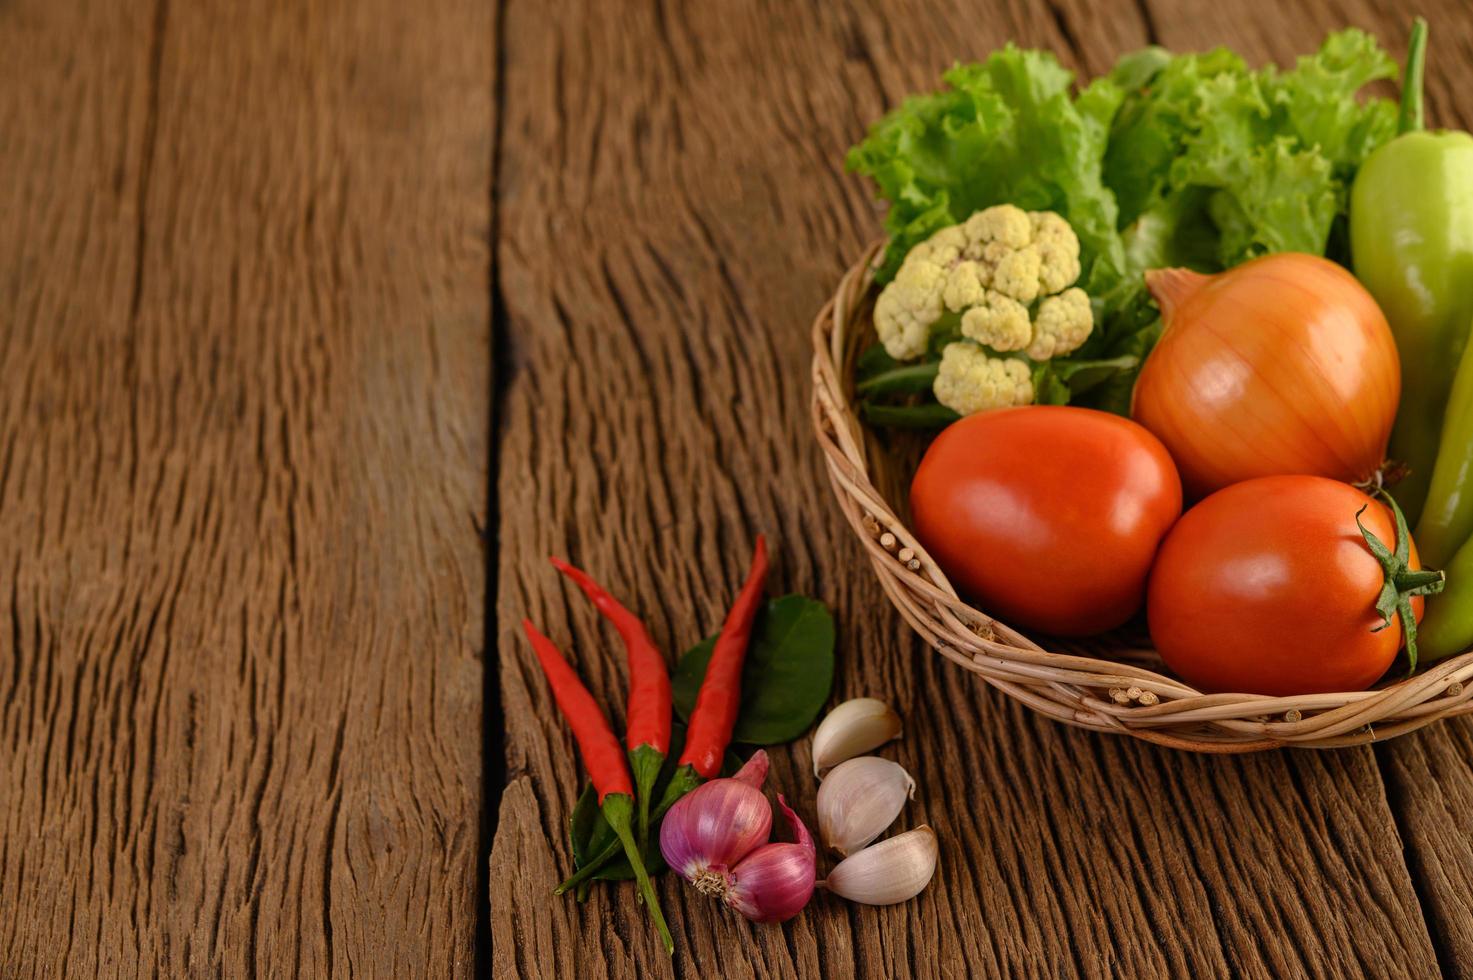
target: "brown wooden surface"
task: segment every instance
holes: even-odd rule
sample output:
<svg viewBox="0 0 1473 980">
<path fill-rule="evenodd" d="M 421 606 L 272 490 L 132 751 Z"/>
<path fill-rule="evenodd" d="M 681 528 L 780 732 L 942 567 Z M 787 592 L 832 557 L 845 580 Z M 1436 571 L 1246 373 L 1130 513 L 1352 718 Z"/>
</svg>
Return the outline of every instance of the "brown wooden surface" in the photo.
<svg viewBox="0 0 1473 980">
<path fill-rule="evenodd" d="M 1370 749 L 1210 760 L 1046 723 L 923 649 L 888 606 L 837 513 L 807 432 L 807 321 L 878 223 L 868 189 L 839 163 L 869 121 L 948 65 L 1017 38 L 1092 74 L 1150 39 L 1181 48 L 1228 42 L 1252 58 L 1285 61 L 1349 21 L 1402 45 L 1405 11 L 1359 0 L 1216 4 L 1161 0 L 836 3 L 481 0 L 260 2 L 0 1 L 0 977 L 61 976 L 967 976 L 1473 976 L 1473 721 L 1456 722 Z M 787 927 L 751 927 L 665 877 L 659 886 L 681 950 L 666 961 L 627 887 L 600 887 L 586 906 L 547 895 L 569 863 L 563 829 L 580 774 L 515 622 L 530 614 L 569 649 L 603 701 L 617 710 L 624 679 L 607 630 L 543 560 L 561 552 L 620 588 L 668 650 L 683 649 L 719 621 L 759 529 L 777 546 L 773 587 L 823 596 L 841 627 L 836 697 L 878 693 L 906 715 L 908 736 L 891 751 L 921 782 L 905 821 L 935 826 L 944 848 L 936 883 L 915 903 L 873 910 L 822 898 Z M 1462 92 L 1473 79 L 1473 23 L 1457 0 L 1437 0 L 1428 90 L 1435 121 L 1473 126 Z M 774 780 L 811 820 L 815 790 L 805 743 L 775 752 Z"/>
<path fill-rule="evenodd" d="M 485 522 L 489 367 L 489 188 L 494 130 L 492 12 L 479 2 L 268 4 L 21 0 L 0 5 L 0 655 L 0 976 L 465 976 L 475 963 L 484 579 L 477 529 Z"/>
</svg>

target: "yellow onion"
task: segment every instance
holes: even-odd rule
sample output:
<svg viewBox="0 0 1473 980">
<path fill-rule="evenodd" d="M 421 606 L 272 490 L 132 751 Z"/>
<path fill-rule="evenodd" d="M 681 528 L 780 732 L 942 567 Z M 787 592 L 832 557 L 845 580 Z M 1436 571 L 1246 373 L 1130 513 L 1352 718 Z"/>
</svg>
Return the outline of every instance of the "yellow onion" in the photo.
<svg viewBox="0 0 1473 980">
<path fill-rule="evenodd" d="M 1160 439 L 1177 463 L 1188 497 L 1199 498 L 1230 484 L 1260 476 L 1307 473 L 1352 482 L 1370 479 L 1382 465 L 1400 393 L 1399 359 L 1390 327 L 1373 298 L 1347 270 L 1324 258 L 1300 253 L 1282 253 L 1261 258 L 1212 276 L 1180 268 L 1147 272 L 1146 283 L 1160 306 L 1165 326 L 1163 336 L 1143 367 L 1133 395 L 1132 416 Z"/>
</svg>

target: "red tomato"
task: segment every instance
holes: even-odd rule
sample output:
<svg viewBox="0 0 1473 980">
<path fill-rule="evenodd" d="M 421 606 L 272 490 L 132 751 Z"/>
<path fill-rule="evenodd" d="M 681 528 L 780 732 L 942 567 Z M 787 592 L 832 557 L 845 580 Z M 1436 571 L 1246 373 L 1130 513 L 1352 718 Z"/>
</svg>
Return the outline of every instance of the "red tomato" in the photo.
<svg viewBox="0 0 1473 980">
<path fill-rule="evenodd" d="M 1144 428 L 1125 418 L 1088 409 L 1058 406 L 1031 406 L 974 414 L 946 428 L 930 446 L 911 484 L 911 505 L 917 537 L 960 590 L 980 598 L 986 611 L 1007 623 L 1062 636 L 1088 635 L 1120 626 L 1140 608 L 1149 569 L 1161 538 L 1181 513 L 1182 491 L 1176 468 L 1162 444 Z"/>
<path fill-rule="evenodd" d="M 1366 689 L 1385 673 L 1403 642 L 1398 616 L 1389 629 L 1371 632 L 1384 622 L 1374 607 L 1386 577 L 1356 525 L 1356 513 L 1366 506 L 1362 521 L 1389 549 L 1395 546 L 1395 525 L 1388 509 L 1347 484 L 1314 476 L 1272 476 L 1239 483 L 1212 494 L 1185 514 L 1166 538 L 1149 580 L 1148 615 L 1151 636 L 1168 667 L 1203 691 L 1265 694 L 1281 696 Z M 1412 599 L 1416 619 L 1421 619 L 1422 599 Z M 1419 567 L 1414 545 L 1409 565 Z"/>
</svg>

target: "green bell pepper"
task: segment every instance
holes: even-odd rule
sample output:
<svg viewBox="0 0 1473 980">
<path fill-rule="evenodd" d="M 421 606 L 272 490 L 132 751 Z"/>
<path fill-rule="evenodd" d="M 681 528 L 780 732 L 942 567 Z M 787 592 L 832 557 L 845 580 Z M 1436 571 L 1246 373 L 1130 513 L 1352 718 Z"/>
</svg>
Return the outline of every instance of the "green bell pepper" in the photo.
<svg viewBox="0 0 1473 980">
<path fill-rule="evenodd" d="M 1400 135 L 1374 152 L 1362 166 L 1353 185 L 1350 207 L 1350 233 L 1354 272 L 1379 303 L 1395 335 L 1400 356 L 1402 384 L 1401 403 L 1388 451 L 1391 458 L 1410 467 L 1406 477 L 1391 490 L 1413 524 L 1419 520 L 1426 502 L 1451 387 L 1473 320 L 1473 137 L 1464 132 L 1428 132 L 1423 129 L 1422 75 L 1426 41 L 1426 22 L 1416 18 L 1403 83 Z"/>
</svg>

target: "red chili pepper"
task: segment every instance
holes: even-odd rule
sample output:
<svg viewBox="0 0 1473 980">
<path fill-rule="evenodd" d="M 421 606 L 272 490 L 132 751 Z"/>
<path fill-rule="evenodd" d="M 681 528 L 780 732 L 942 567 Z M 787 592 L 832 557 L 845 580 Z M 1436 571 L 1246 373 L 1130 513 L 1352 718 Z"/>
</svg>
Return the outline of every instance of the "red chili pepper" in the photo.
<svg viewBox="0 0 1473 980">
<path fill-rule="evenodd" d="M 533 647 L 560 710 L 572 729 L 585 765 L 595 788 L 601 805 L 608 794 L 615 793 L 633 794 L 633 787 L 622 749 L 607 720 L 586 687 L 555 645 L 528 620 L 524 619 L 522 625 Z"/>
<path fill-rule="evenodd" d="M 572 729 L 586 768 L 597 792 L 602 813 L 619 838 L 635 874 L 639 889 L 654 920 L 668 954 L 673 952 L 673 942 L 632 832 L 633 786 L 623 753 L 609 723 L 588 691 L 556 646 L 525 618 L 521 624 L 533 647 L 560 710 Z"/>
<path fill-rule="evenodd" d="M 653 642 L 644 623 L 585 572 L 554 556 L 551 563 L 583 591 L 603 616 L 613 624 L 620 634 L 626 647 L 630 682 L 626 711 L 626 746 L 632 753 L 641 745 L 652 746 L 662 757 L 668 752 L 671 732 L 671 685 L 665 659 Z"/>
<path fill-rule="evenodd" d="M 758 535 L 747 579 L 725 619 L 707 667 L 688 726 L 684 751 L 679 761 L 681 765 L 689 764 L 704 780 L 714 778 L 720 771 L 725 751 L 730 740 L 740 704 L 742 671 L 754 619 L 763 599 L 763 589 L 768 570 L 768 559 L 764 536 Z"/>
<path fill-rule="evenodd" d="M 578 585 L 604 616 L 612 622 L 623 638 L 629 666 L 630 686 L 626 706 L 626 740 L 636 788 L 638 836 L 642 847 L 647 846 L 650 818 L 651 796 L 668 751 L 671 731 L 671 686 L 664 658 L 654 644 L 643 622 L 584 572 L 554 556 L 550 561 L 559 571 Z"/>
</svg>

